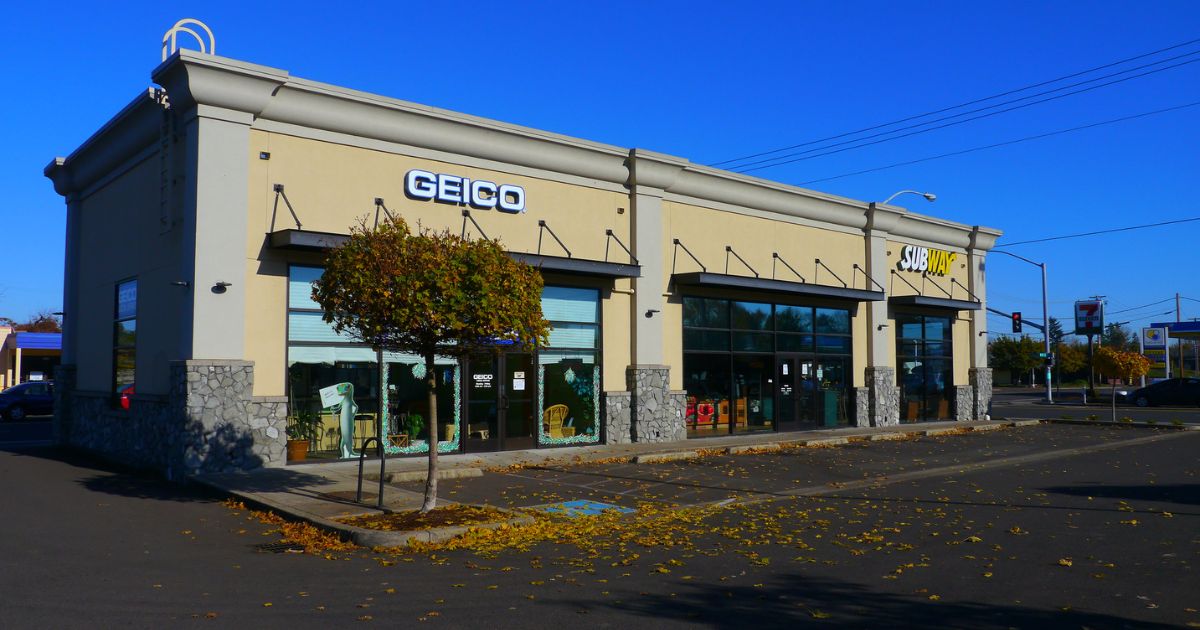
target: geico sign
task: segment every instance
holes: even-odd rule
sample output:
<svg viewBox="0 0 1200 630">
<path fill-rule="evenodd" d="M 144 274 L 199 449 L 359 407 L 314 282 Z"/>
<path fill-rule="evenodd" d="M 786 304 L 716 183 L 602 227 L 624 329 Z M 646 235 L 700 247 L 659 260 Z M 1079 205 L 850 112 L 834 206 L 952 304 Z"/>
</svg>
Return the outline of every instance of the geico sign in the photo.
<svg viewBox="0 0 1200 630">
<path fill-rule="evenodd" d="M 505 184 L 499 185 L 492 182 L 445 174 L 437 174 L 426 171 L 413 169 L 408 172 L 405 179 L 405 192 L 410 198 L 469 206 L 480 209 L 495 209 L 510 213 L 520 213 L 526 210 L 525 190 L 519 186 Z"/>
<path fill-rule="evenodd" d="M 949 272 L 952 264 L 957 257 L 957 253 L 923 247 L 913 246 L 904 246 L 901 250 L 900 259 L 898 265 L 899 269 L 905 271 L 926 272 L 931 275 L 944 275 Z"/>
</svg>

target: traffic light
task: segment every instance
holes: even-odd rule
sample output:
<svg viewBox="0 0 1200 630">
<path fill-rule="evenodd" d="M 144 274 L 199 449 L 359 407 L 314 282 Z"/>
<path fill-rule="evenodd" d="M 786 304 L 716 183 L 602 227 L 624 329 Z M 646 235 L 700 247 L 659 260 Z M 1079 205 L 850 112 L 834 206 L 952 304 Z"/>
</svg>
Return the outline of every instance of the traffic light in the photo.
<svg viewBox="0 0 1200 630">
<path fill-rule="evenodd" d="M 1021 312 L 1013 312 L 1011 316 L 1012 324 L 1012 333 L 1016 334 L 1022 332 L 1022 316 Z"/>
</svg>

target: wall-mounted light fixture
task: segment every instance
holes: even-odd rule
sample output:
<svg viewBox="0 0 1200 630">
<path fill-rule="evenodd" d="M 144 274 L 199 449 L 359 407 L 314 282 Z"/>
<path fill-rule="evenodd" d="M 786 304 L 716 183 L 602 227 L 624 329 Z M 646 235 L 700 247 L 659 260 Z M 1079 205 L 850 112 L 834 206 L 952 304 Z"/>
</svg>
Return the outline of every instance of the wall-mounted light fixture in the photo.
<svg viewBox="0 0 1200 630">
<path fill-rule="evenodd" d="M 177 286 L 186 288 L 190 286 L 190 282 L 185 280 L 177 280 L 169 282 L 173 286 Z"/>
<path fill-rule="evenodd" d="M 233 285 L 227 282 L 221 281 L 217 281 L 210 290 L 216 294 L 222 294 L 226 292 L 228 287 Z"/>
<path fill-rule="evenodd" d="M 877 330 L 882 330 L 888 327 L 889 325 L 890 324 L 884 323 L 882 324 L 877 325 Z"/>
<path fill-rule="evenodd" d="M 652 318 L 654 314 L 660 312 L 658 309 L 648 309 L 645 313 L 645 317 L 648 318 Z"/>
</svg>

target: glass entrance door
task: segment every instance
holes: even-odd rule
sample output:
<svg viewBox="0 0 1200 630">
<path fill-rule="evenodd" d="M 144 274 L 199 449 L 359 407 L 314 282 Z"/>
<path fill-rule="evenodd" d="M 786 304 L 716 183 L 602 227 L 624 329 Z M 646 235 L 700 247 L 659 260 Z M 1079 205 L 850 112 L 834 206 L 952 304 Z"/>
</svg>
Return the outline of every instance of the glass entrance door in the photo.
<svg viewBox="0 0 1200 630">
<path fill-rule="evenodd" d="M 817 383 L 816 364 L 812 356 L 792 355 L 777 355 L 777 365 L 780 429 L 784 431 L 811 428 L 815 423 L 817 416 L 813 407 L 818 401 L 816 394 Z"/>
<path fill-rule="evenodd" d="M 798 400 L 799 396 L 797 373 L 798 358 L 790 356 L 778 356 L 776 369 L 778 405 L 778 426 L 781 431 L 795 430 L 799 428 Z"/>
<path fill-rule="evenodd" d="M 501 449 L 507 450 L 536 448 L 533 419 L 535 402 L 534 394 L 535 372 L 531 353 L 507 353 L 501 355 L 503 366 L 501 373 L 506 376 L 502 385 L 501 418 L 504 428 Z"/>
<path fill-rule="evenodd" d="M 487 353 L 472 356 L 468 362 L 465 451 L 472 452 L 535 448 L 533 410 L 535 401 L 532 356 L 527 353 Z"/>
</svg>

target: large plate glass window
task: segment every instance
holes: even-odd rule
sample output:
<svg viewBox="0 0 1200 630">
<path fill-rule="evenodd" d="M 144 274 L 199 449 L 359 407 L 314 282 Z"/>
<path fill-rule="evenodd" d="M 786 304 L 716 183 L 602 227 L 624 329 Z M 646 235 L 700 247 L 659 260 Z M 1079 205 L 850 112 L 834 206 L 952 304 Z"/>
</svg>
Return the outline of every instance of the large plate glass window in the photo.
<svg viewBox="0 0 1200 630">
<path fill-rule="evenodd" d="M 810 426 L 833 426 L 849 424 L 850 360 L 852 353 L 849 309 L 732 300 L 686 295 L 683 300 L 684 387 L 687 391 L 686 424 L 691 437 L 777 429 Z"/>
<path fill-rule="evenodd" d="M 388 454 L 425 453 L 429 448 L 428 404 L 422 379 L 426 370 L 423 360 L 413 355 L 377 352 L 344 333 L 340 334 L 322 320 L 322 309 L 311 299 L 312 284 L 322 276 L 323 268 L 314 266 L 293 265 L 289 269 L 288 302 L 288 388 L 289 418 L 304 415 L 318 417 L 318 434 L 313 442 L 311 456 L 340 457 L 341 429 L 339 411 L 321 406 L 320 389 L 341 383 L 352 383 L 358 411 L 354 421 L 352 448 L 358 451 L 367 438 L 377 437 L 382 427 L 385 450 Z M 452 452 L 459 448 L 459 365 L 453 358 L 437 357 L 438 380 L 439 452 Z M 381 384 L 380 359 L 384 367 Z"/>
<path fill-rule="evenodd" d="M 592 288 L 545 286 L 542 295 L 543 316 L 551 323 L 549 344 L 539 349 L 537 363 L 537 415 L 539 419 L 538 442 L 542 445 L 559 445 L 597 443 L 600 439 L 599 402 L 600 384 L 599 345 L 600 341 L 599 290 Z M 516 395 L 518 388 L 532 388 L 534 384 L 514 375 L 509 380 Z"/>
<path fill-rule="evenodd" d="M 898 313 L 895 319 L 897 327 L 897 356 L 901 394 L 901 421 L 906 423 L 952 419 L 952 398 L 954 390 L 953 376 L 952 317 L 909 313 Z"/>
</svg>

